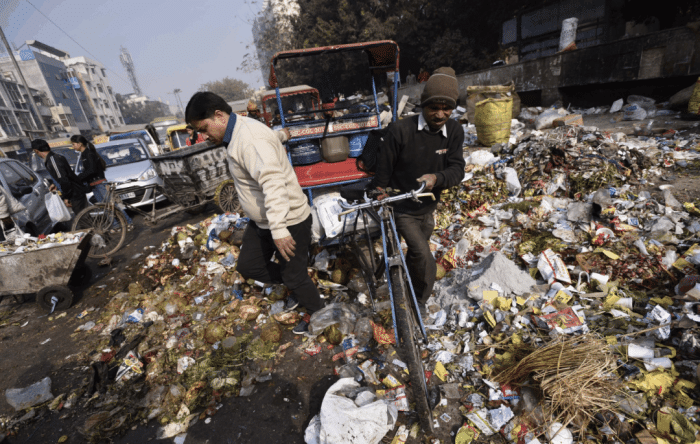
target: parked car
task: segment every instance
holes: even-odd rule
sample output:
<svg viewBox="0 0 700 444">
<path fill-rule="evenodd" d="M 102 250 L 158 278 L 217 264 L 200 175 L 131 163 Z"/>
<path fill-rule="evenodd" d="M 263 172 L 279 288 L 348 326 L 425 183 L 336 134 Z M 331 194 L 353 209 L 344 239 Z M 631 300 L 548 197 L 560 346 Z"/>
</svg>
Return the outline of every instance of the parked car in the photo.
<svg viewBox="0 0 700 444">
<path fill-rule="evenodd" d="M 121 140 L 137 138 L 142 139 L 149 150 L 150 154 L 155 156 L 163 153 L 165 144 L 163 140 L 160 139 L 153 128 L 151 133 L 146 129 L 142 123 L 137 125 L 128 125 L 121 127 L 117 130 L 111 132 L 109 136 L 109 141 Z"/>
<path fill-rule="evenodd" d="M 53 225 L 44 202 L 44 197 L 49 191 L 43 180 L 25 165 L 17 160 L 6 158 L 0 158 L 0 185 L 25 206 L 26 210 L 12 216 L 23 231 L 32 235 L 47 234 L 52 230 Z"/>
<path fill-rule="evenodd" d="M 120 195 L 123 202 L 135 207 L 145 206 L 153 203 L 154 188 L 147 188 L 155 183 L 162 188 L 163 182 L 157 174 L 150 159 L 151 155 L 145 143 L 140 139 L 124 139 L 96 145 L 95 148 L 105 161 L 107 167 L 105 173 L 107 181 L 121 184 L 117 188 L 117 192 L 121 189 L 138 187 L 136 191 L 131 190 Z M 166 199 L 164 195 L 159 194 L 155 202 L 160 202 Z M 82 170 L 82 165 L 78 164 L 75 171 L 78 175 Z"/>
</svg>

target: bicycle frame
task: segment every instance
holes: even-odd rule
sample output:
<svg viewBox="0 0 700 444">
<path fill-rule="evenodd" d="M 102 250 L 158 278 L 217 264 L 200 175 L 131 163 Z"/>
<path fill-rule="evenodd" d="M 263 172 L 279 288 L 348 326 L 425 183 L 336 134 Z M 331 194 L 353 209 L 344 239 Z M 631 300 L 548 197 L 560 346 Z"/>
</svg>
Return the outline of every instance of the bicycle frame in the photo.
<svg viewBox="0 0 700 444">
<path fill-rule="evenodd" d="M 391 281 L 391 271 L 393 267 L 402 267 L 408 282 L 415 315 L 418 320 L 423 338 L 427 338 L 425 329 L 418 305 L 416 296 L 403 252 L 400 247 L 400 237 L 397 231 L 392 208 L 390 203 L 410 198 L 417 201 L 419 197 L 434 197 L 433 193 L 421 193 L 426 188 L 423 182 L 420 188 L 400 195 L 388 197 L 381 200 L 374 200 L 368 199 L 362 204 L 346 204 L 340 200 L 340 206 L 345 210 L 338 215 L 339 219 L 343 215 L 358 211 L 363 218 L 367 240 L 371 241 L 367 220 L 367 214 L 380 224 L 383 249 L 382 253 L 385 267 L 385 273 L 389 289 L 392 311 L 392 318 L 396 342 L 399 342 L 394 300 Z M 374 310 L 374 291 L 370 291 L 370 296 Z M 345 230 L 344 224 L 341 242 L 344 236 Z M 381 207 L 381 213 L 374 210 Z M 355 221 L 356 228 L 359 217 Z M 373 255 L 369 255 L 373 263 Z M 394 241 L 387 242 L 388 238 Z"/>
</svg>

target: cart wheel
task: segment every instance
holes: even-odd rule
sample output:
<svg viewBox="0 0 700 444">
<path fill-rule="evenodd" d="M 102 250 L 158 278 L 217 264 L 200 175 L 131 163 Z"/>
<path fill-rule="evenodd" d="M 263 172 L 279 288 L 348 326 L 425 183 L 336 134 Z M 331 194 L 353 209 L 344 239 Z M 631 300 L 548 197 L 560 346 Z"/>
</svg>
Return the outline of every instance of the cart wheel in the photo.
<svg viewBox="0 0 700 444">
<path fill-rule="evenodd" d="M 102 203 L 88 207 L 81 211 L 74 219 L 72 231 L 92 229 L 94 233 L 93 241 L 88 256 L 92 258 L 101 258 L 115 253 L 122 245 L 125 239 L 127 230 L 127 223 L 122 213 L 112 206 Z M 102 245 L 94 242 L 98 241 L 95 236 L 100 236 L 104 242 Z"/>
<path fill-rule="evenodd" d="M 83 265 L 75 268 L 69 280 L 68 285 L 76 287 L 87 286 L 92 276 L 92 271 L 87 265 Z"/>
<path fill-rule="evenodd" d="M 37 295 L 36 299 L 39 306 L 43 309 L 50 312 L 54 306 L 54 301 L 51 299 L 55 298 L 55 310 L 63 310 L 67 309 L 71 306 L 73 298 L 73 293 L 66 286 L 51 286 L 47 287 L 44 287 Z"/>
<path fill-rule="evenodd" d="M 223 212 L 228 212 L 232 213 L 239 212 L 241 208 L 236 189 L 233 180 L 228 180 L 221 183 L 218 187 L 215 194 L 215 202 Z"/>
</svg>

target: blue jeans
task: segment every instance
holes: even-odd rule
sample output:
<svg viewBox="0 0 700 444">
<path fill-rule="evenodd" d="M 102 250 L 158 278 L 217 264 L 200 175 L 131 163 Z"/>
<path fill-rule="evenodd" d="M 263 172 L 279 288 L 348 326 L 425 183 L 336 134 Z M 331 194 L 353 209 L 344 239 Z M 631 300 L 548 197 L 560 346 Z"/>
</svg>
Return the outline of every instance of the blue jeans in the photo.
<svg viewBox="0 0 700 444">
<path fill-rule="evenodd" d="M 93 194 L 98 202 L 104 202 L 107 194 L 107 188 L 104 182 L 97 185 L 93 186 Z M 123 208 L 119 208 L 125 218 L 128 225 L 133 224 L 133 221 L 129 216 L 124 210 Z"/>
</svg>

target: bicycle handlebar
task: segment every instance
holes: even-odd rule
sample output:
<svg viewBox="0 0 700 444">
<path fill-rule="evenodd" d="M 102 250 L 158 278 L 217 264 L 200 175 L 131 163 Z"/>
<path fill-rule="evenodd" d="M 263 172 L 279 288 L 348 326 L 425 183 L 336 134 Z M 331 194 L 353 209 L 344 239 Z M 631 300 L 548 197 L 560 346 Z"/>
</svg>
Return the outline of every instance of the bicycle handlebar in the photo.
<svg viewBox="0 0 700 444">
<path fill-rule="evenodd" d="M 421 181 L 421 185 L 417 190 L 413 190 L 399 195 L 387 197 L 381 200 L 370 199 L 363 203 L 351 205 L 341 201 L 337 202 L 345 210 L 337 215 L 340 222 L 342 216 L 362 209 L 372 208 L 377 206 L 410 198 L 411 199 L 417 201 L 421 197 L 430 197 L 435 201 L 435 197 L 433 193 L 421 193 L 425 189 L 426 183 Z"/>
</svg>

